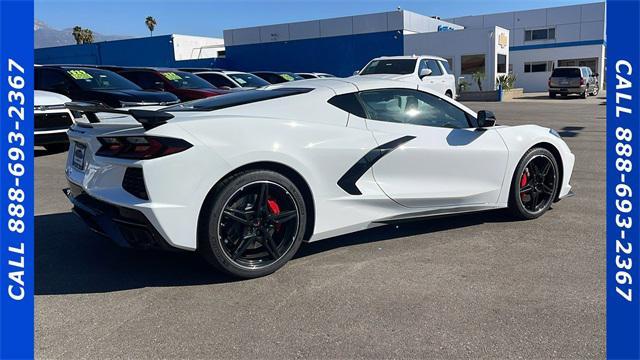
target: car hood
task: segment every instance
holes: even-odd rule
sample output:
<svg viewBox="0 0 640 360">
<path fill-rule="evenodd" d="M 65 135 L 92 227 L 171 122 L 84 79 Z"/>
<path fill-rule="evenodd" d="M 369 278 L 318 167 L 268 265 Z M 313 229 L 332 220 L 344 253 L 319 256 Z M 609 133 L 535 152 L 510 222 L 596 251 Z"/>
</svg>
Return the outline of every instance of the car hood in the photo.
<svg viewBox="0 0 640 360">
<path fill-rule="evenodd" d="M 34 106 L 44 106 L 59 105 L 64 104 L 71 101 L 71 99 L 63 95 L 51 92 L 39 90 L 34 90 Z"/>
<path fill-rule="evenodd" d="M 85 93 L 92 94 L 110 96 L 118 99 L 122 101 L 133 102 L 160 103 L 173 102 L 178 100 L 173 94 L 166 92 L 161 92 L 130 89 L 125 89 L 123 90 L 89 90 Z"/>
</svg>

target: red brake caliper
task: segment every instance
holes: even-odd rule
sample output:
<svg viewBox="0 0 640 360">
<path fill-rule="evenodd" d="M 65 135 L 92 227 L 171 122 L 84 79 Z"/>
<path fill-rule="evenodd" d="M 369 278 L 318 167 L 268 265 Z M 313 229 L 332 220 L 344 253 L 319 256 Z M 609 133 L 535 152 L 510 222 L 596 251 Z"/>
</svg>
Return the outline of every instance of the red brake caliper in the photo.
<svg viewBox="0 0 640 360">
<path fill-rule="evenodd" d="M 274 215 L 279 215 L 281 211 L 276 201 L 272 199 L 268 199 L 267 202 L 267 206 L 269 210 L 270 213 Z M 276 224 L 275 228 L 276 232 L 280 230 L 280 225 L 282 224 Z"/>
<path fill-rule="evenodd" d="M 527 184 L 528 180 L 526 169 L 523 173 L 523 174 L 520 181 L 520 187 L 522 188 Z M 521 200 L 524 201 L 524 198 L 525 194 L 520 192 Z"/>
</svg>

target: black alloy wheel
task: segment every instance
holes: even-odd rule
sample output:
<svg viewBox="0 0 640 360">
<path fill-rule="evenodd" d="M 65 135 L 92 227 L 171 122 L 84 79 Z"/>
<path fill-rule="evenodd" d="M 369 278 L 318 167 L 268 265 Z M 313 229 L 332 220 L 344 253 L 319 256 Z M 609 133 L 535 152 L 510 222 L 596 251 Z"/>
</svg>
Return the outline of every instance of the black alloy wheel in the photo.
<svg viewBox="0 0 640 360">
<path fill-rule="evenodd" d="M 219 193 L 209 218 L 208 241 L 204 242 L 205 258 L 226 272 L 236 276 L 247 278 L 262 276 L 277 270 L 292 257 L 300 246 L 306 222 L 303 197 L 293 183 L 278 173 L 259 170 L 233 176 Z"/>
<path fill-rule="evenodd" d="M 518 167 L 514 176 L 510 201 L 510 207 L 517 217 L 527 219 L 532 219 L 540 216 L 549 209 L 554 200 L 559 186 L 559 172 L 557 162 L 554 156 L 548 150 L 541 148 L 535 148 L 526 153 Z"/>
</svg>

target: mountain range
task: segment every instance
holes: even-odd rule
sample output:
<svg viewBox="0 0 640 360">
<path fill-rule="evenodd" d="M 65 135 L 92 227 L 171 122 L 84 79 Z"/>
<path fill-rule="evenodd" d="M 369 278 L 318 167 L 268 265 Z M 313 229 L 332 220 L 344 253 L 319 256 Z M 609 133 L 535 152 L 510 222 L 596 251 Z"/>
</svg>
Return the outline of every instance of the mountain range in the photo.
<svg viewBox="0 0 640 360">
<path fill-rule="evenodd" d="M 42 21 L 36 19 L 34 22 L 34 48 L 40 48 L 76 44 L 75 40 L 72 34 L 73 30 L 74 29 L 70 28 L 60 30 L 52 28 Z M 94 42 L 109 41 L 130 38 L 129 36 L 113 35 L 105 35 L 94 32 L 93 34 L 94 38 Z"/>
</svg>

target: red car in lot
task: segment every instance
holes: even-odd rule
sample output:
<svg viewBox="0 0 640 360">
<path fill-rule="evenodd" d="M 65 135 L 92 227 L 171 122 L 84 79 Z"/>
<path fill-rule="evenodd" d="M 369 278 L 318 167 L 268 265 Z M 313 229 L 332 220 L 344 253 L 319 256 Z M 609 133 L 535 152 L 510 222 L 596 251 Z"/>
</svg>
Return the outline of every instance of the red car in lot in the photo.
<svg viewBox="0 0 640 360">
<path fill-rule="evenodd" d="M 217 88 L 208 82 L 194 74 L 187 72 L 174 69 L 150 68 L 141 68 L 137 69 L 129 68 L 123 68 L 116 71 L 122 76 L 135 83 L 144 89 L 170 92 L 177 96 L 182 102 L 225 94 L 230 91 Z"/>
</svg>

